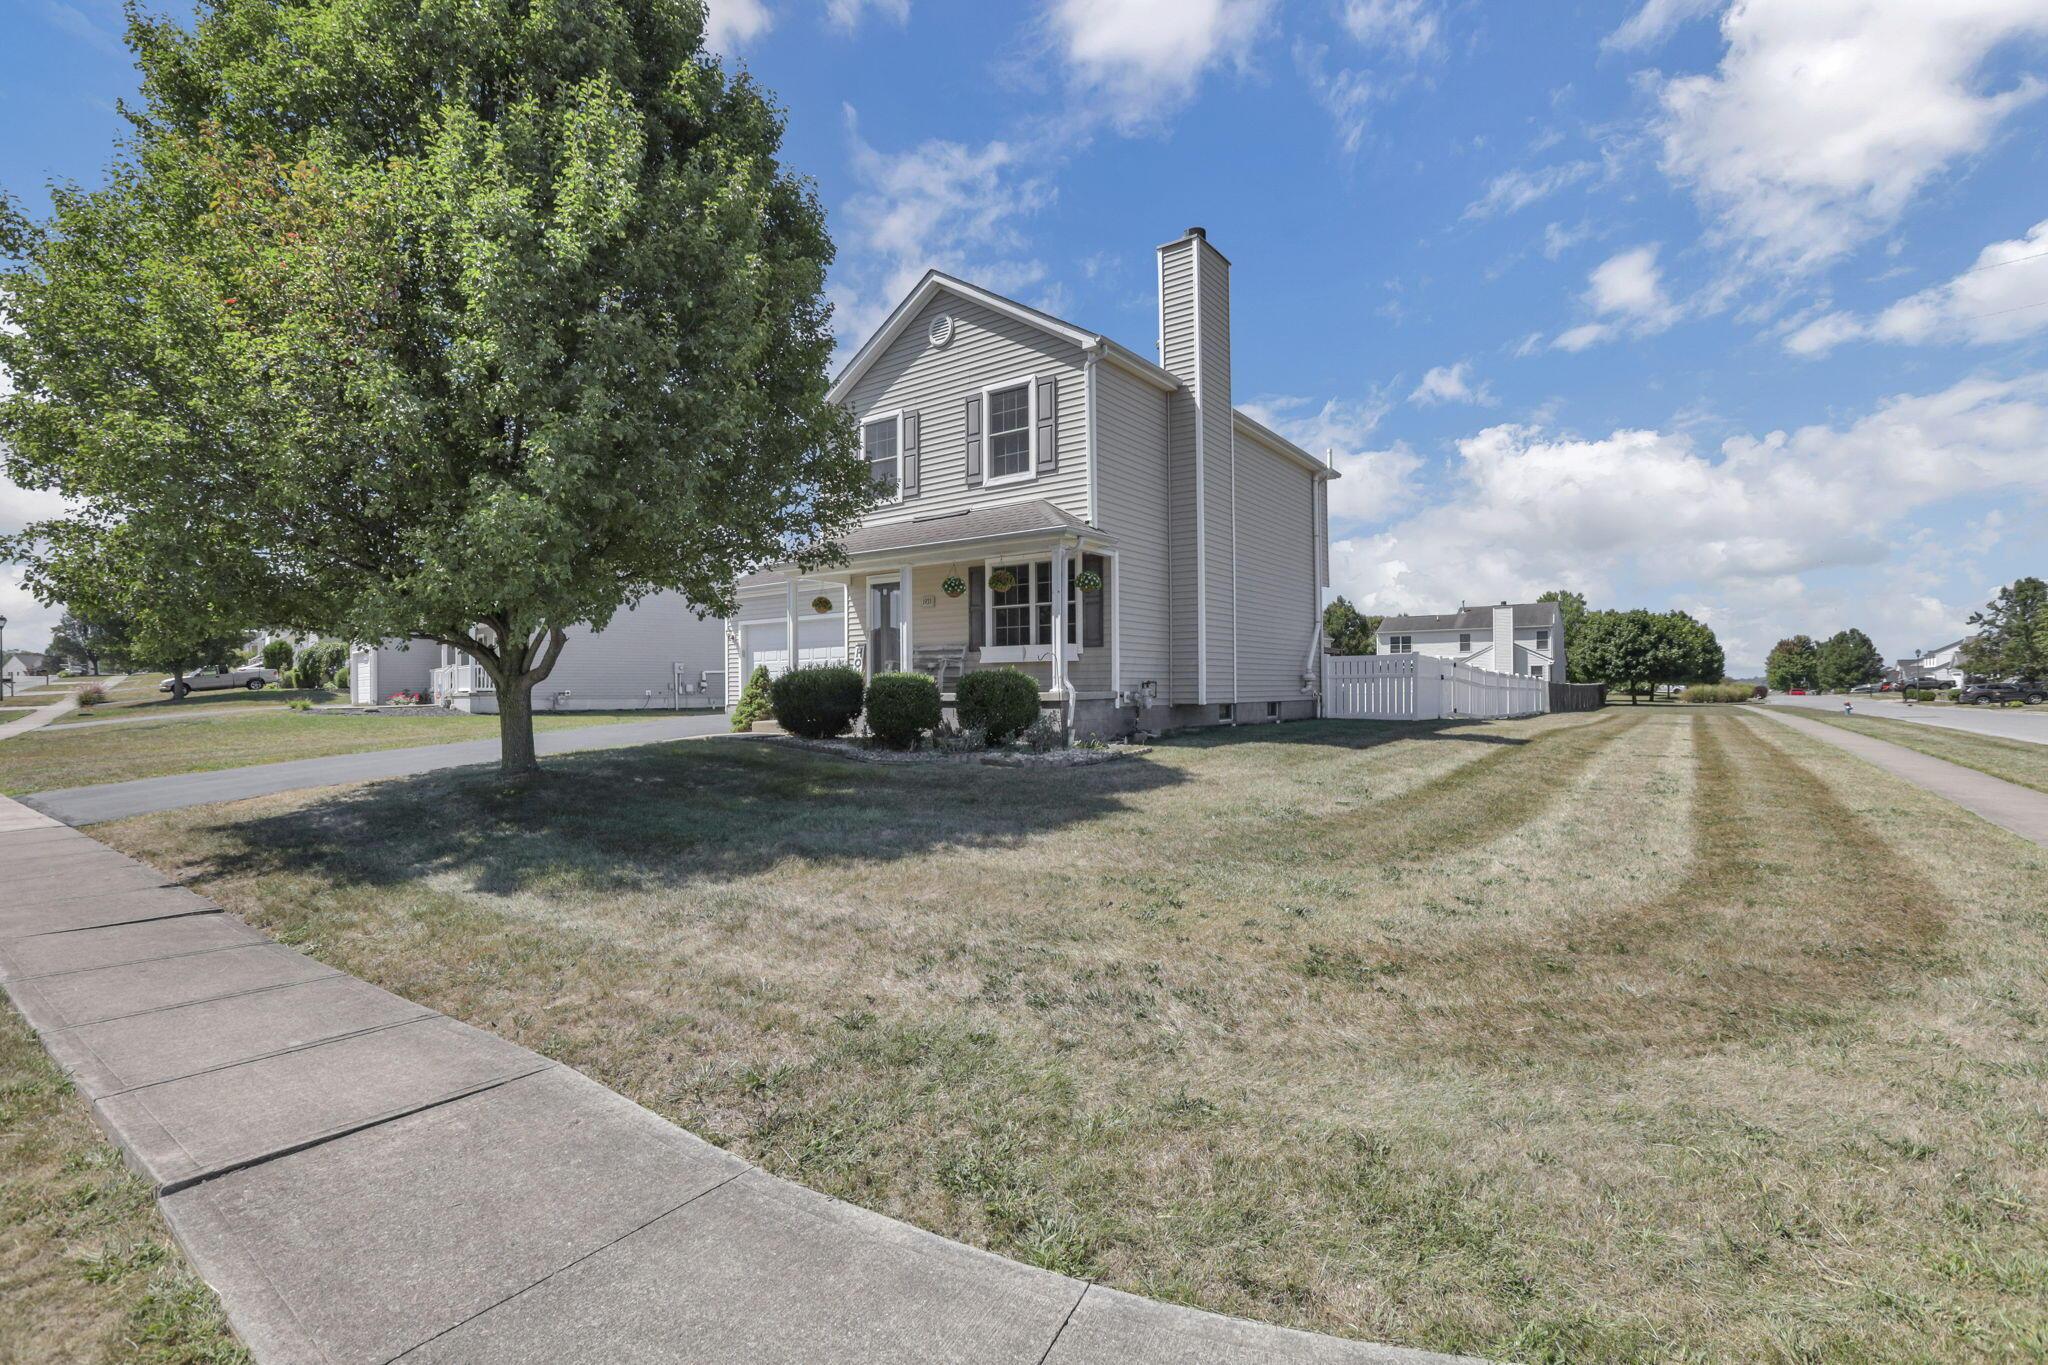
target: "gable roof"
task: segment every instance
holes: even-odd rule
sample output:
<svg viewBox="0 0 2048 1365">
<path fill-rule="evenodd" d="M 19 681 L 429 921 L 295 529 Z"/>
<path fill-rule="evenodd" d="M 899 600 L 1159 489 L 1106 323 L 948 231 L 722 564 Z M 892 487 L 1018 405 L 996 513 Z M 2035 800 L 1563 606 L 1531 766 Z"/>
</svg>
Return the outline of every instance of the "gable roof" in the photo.
<svg viewBox="0 0 2048 1365">
<path fill-rule="evenodd" d="M 1491 630 L 1495 605 L 1465 608 L 1456 613 L 1432 615 L 1391 616 L 1384 617 L 1376 629 L 1376 635 L 1394 632 Z M 1562 622 L 1556 602 L 1512 604 L 1514 628 L 1557 628 Z"/>
<path fill-rule="evenodd" d="M 943 291 L 1026 324 L 1087 351 L 1099 353 L 1138 377 L 1168 392 L 1180 388 L 1180 381 L 1163 368 L 1114 341 L 937 270 L 930 270 L 855 354 L 828 389 L 828 401 L 842 402 L 857 382 L 907 328 L 930 300 Z"/>
</svg>

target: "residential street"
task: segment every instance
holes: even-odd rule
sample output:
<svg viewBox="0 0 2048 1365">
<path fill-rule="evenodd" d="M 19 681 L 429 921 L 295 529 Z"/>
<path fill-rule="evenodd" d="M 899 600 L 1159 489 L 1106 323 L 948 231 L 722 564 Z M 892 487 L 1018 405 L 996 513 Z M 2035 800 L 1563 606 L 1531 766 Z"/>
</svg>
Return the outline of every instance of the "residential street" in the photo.
<svg viewBox="0 0 2048 1365">
<path fill-rule="evenodd" d="M 342 784 L 496 762 L 500 744 L 495 738 L 334 756 L 47 791 L 22 798 L 24 804 L 73 826 L 187 807 L 266 795 L 302 788 Z M 542 756 L 583 750 L 648 744 L 725 732 L 730 722 L 720 713 L 671 715 L 662 719 L 537 734 L 535 751 Z"/>
<path fill-rule="evenodd" d="M 1773 692 L 1766 703 L 1773 708 L 1802 708 L 1840 714 L 1844 700 L 1853 700 L 1856 715 L 1908 722 L 2004 739 L 2048 745 L 2048 706 L 2018 710 L 1990 707 L 1966 707 L 1950 705 L 1907 705 L 1903 700 L 1884 694 L 1792 696 Z"/>
</svg>

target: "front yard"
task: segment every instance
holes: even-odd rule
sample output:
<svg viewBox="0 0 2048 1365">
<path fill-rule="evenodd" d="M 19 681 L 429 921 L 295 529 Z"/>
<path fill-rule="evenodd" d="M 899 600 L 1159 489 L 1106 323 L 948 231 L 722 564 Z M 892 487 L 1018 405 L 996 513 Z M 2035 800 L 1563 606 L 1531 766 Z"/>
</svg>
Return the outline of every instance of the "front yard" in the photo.
<svg viewBox="0 0 2048 1365">
<path fill-rule="evenodd" d="M 1061 772 L 865 766 L 741 738 L 555 758 L 537 786 L 513 793 L 476 771 L 151 816 L 93 830 L 330 962 L 558 1058 L 782 1175 L 978 1245 L 1124 1289 L 1315 1330 L 1519 1359 L 1946 1359 L 2047 1353 L 2048 855 L 1828 747 L 1735 708 L 1623 708 L 1491 725 L 1298 724 L 1168 741 L 1144 758 Z"/>
<path fill-rule="evenodd" d="M 304 713 L 243 707 L 219 712 L 201 709 L 110 726 L 50 726 L 0 743 L 0 795 L 18 795 L 49 790 L 290 760 L 497 737 L 499 719 L 493 715 Z M 647 712 L 605 712 L 536 716 L 536 732 L 649 718 Z"/>
<path fill-rule="evenodd" d="M 1882 739 L 2037 791 L 2048 792 L 2048 744 L 1983 735 L 1880 716 L 1844 715 L 1814 710 L 1796 712 L 1840 728 Z M 2043 721 L 2043 733 L 2048 736 L 2048 721 Z"/>
</svg>

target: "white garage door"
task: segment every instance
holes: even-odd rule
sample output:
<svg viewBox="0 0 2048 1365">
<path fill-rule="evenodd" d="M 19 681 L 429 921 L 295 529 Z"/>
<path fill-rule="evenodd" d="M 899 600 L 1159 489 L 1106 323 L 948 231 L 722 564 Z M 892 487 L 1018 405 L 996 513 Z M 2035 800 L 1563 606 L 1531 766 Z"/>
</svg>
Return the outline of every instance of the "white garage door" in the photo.
<svg viewBox="0 0 2048 1365">
<path fill-rule="evenodd" d="M 779 621 L 744 624 L 740 627 L 741 679 L 751 676 L 755 667 L 766 666 L 772 678 L 787 670 L 786 622 Z M 810 616 L 799 619 L 800 666 L 845 662 L 844 617 L 837 613 L 826 616 Z"/>
</svg>

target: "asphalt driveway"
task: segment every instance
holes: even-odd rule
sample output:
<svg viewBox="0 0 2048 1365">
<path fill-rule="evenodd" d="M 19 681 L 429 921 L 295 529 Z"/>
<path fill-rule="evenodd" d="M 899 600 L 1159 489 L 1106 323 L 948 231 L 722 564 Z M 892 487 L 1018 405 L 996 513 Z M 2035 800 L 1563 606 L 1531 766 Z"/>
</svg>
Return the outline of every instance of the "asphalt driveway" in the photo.
<svg viewBox="0 0 2048 1365">
<path fill-rule="evenodd" d="M 308 788 L 411 775 L 450 768 L 494 763 L 499 757 L 499 740 L 487 739 L 323 757 L 40 792 L 20 798 L 23 804 L 72 826 Z M 728 732 L 730 723 L 724 712 L 675 715 L 656 720 L 538 733 L 535 738 L 538 755 L 633 746 Z"/>
<path fill-rule="evenodd" d="M 2048 705 L 2017 710 L 2001 708 L 1918 704 L 1909 706 L 1902 700 L 1886 694 L 1795 696 L 1773 693 L 1766 704 L 1774 708 L 1821 710 L 1840 715 L 1844 700 L 1854 701 L 1855 714 L 1955 730 L 1996 738 L 2048 744 Z"/>
</svg>

